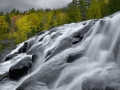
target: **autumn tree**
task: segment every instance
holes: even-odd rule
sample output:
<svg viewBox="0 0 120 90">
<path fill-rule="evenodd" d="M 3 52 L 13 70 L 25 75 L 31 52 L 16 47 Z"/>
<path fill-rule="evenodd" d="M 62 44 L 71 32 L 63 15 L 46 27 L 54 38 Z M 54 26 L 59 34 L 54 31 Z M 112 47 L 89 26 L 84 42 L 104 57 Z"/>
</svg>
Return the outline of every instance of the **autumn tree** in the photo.
<svg viewBox="0 0 120 90">
<path fill-rule="evenodd" d="M 28 37 L 26 36 L 30 33 L 31 29 L 31 26 L 29 21 L 28 20 L 28 16 L 23 16 L 16 21 L 17 30 L 18 31 L 14 32 L 13 36 L 14 34 L 15 42 L 18 43 L 22 42 L 26 40 L 27 40 Z"/>
<path fill-rule="evenodd" d="M 42 25 L 43 17 L 43 13 L 41 12 L 36 13 L 38 14 L 34 13 L 33 13 L 29 15 L 28 16 L 28 20 L 31 24 L 31 36 L 35 35 L 36 33 L 40 32 L 43 26 Z"/>
<path fill-rule="evenodd" d="M 51 12 L 46 11 L 45 13 L 47 14 L 45 15 L 44 16 L 43 24 L 44 23 L 43 29 L 45 30 L 50 29 L 53 25 L 53 13 Z"/>
<path fill-rule="evenodd" d="M 9 32 L 8 28 L 8 24 L 5 20 L 5 16 L 0 16 L 0 40 L 3 40 L 8 38 L 8 34 Z"/>
</svg>

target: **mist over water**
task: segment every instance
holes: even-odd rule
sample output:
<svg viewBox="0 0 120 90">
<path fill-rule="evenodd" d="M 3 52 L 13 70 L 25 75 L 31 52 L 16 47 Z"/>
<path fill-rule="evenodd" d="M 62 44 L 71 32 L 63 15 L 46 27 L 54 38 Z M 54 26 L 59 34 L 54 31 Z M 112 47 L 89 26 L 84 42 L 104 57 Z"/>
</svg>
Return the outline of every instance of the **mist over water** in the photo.
<svg viewBox="0 0 120 90">
<path fill-rule="evenodd" d="M 96 19 L 86 21 L 77 23 L 66 24 L 62 26 L 54 28 L 39 34 L 20 44 L 9 54 L 6 56 L 3 63 L 0 63 L 0 75 L 3 75 L 8 72 L 9 77 L 5 78 L 0 81 L 0 90 L 120 90 L 120 13 L 115 14 L 115 15 L 101 19 L 98 20 Z M 27 73 L 23 76 L 17 80 L 13 80 L 14 78 L 11 73 L 11 69 L 15 69 L 25 65 L 23 63 L 27 64 L 29 66 L 30 64 L 30 67 Z M 20 63 L 23 62 L 22 64 Z"/>
</svg>

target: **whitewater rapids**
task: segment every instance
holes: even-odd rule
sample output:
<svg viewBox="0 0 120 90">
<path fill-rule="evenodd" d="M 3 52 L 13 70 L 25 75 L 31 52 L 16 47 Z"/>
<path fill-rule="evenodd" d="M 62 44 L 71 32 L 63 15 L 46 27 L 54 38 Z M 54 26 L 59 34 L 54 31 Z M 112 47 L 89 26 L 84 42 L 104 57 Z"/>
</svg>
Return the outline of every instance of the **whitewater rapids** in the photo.
<svg viewBox="0 0 120 90">
<path fill-rule="evenodd" d="M 0 75 L 7 73 L 9 74 L 10 70 L 11 67 L 17 65 L 20 61 L 28 59 L 34 61 L 34 62 L 28 72 L 28 73 L 18 80 L 13 80 L 10 78 L 5 78 L 0 81 L 0 90 L 120 90 L 120 13 L 116 13 L 116 14 L 106 17 L 102 19 L 94 19 L 77 23 L 65 24 L 65 25 L 53 28 L 47 31 L 42 32 L 26 41 L 20 44 L 9 54 L 4 58 L 3 63 L 0 63 Z"/>
</svg>

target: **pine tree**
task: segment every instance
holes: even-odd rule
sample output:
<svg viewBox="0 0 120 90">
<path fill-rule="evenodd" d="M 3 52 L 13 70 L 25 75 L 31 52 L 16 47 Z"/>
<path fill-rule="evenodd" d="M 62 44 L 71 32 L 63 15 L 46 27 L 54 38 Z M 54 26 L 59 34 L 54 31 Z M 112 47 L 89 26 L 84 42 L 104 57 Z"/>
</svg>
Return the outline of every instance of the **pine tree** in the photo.
<svg viewBox="0 0 120 90">
<path fill-rule="evenodd" d="M 87 12 L 87 19 L 89 19 L 100 18 L 101 16 L 100 6 L 98 2 L 99 1 L 93 0 L 91 1 L 93 2 L 91 2 Z"/>
</svg>

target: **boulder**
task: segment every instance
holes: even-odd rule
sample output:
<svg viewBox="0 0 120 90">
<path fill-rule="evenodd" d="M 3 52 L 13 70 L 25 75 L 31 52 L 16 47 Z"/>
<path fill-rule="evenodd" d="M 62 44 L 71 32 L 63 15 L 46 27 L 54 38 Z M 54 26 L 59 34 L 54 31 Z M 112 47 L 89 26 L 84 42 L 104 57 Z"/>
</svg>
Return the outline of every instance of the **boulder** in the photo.
<svg viewBox="0 0 120 90">
<path fill-rule="evenodd" d="M 10 79 L 17 80 L 24 76 L 25 75 L 29 73 L 27 72 L 31 69 L 32 65 L 32 59 L 29 57 L 25 57 L 25 58 L 15 65 L 10 68 L 9 71 L 9 75 Z"/>
<path fill-rule="evenodd" d="M 15 57 L 16 56 L 18 55 L 15 53 L 13 54 L 9 54 L 5 57 L 4 62 L 8 61 Z"/>
</svg>

